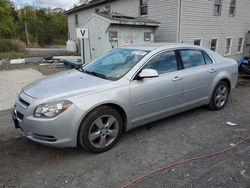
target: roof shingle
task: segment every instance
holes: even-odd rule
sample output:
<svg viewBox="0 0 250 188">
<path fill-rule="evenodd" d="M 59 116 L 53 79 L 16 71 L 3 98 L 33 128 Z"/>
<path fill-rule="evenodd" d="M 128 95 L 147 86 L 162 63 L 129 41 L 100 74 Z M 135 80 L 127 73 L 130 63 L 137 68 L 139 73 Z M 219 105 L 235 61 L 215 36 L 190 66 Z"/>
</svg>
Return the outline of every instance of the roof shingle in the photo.
<svg viewBox="0 0 250 188">
<path fill-rule="evenodd" d="M 87 4 L 83 4 L 75 7 L 66 11 L 65 13 L 68 14 L 74 13 L 74 12 L 86 9 L 92 7 L 102 4 L 113 1 L 116 1 L 114 0 L 93 0 L 91 1 Z"/>
</svg>

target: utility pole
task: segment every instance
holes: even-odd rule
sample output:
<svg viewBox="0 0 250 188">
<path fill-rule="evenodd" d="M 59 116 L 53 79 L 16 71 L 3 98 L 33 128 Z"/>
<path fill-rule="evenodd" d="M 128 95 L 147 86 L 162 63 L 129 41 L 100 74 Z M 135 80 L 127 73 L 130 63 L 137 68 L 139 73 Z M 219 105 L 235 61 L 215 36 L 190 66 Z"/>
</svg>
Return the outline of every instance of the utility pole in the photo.
<svg viewBox="0 0 250 188">
<path fill-rule="evenodd" d="M 27 23 L 25 20 L 25 25 L 26 39 L 28 51 L 28 55 L 30 55 L 30 50 L 29 37 L 28 30 Z"/>
</svg>

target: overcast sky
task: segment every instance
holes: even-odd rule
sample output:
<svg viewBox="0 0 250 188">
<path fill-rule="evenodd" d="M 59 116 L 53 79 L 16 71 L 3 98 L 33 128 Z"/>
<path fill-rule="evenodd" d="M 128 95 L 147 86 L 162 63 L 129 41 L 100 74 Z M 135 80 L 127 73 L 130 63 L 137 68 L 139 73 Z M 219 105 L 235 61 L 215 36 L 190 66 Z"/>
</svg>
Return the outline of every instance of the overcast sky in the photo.
<svg viewBox="0 0 250 188">
<path fill-rule="evenodd" d="M 64 9 L 68 9 L 74 7 L 72 6 L 80 1 L 78 0 L 12 0 L 16 6 L 21 6 L 31 5 L 35 4 L 38 7 L 49 7 L 54 8 L 59 7 Z"/>
</svg>

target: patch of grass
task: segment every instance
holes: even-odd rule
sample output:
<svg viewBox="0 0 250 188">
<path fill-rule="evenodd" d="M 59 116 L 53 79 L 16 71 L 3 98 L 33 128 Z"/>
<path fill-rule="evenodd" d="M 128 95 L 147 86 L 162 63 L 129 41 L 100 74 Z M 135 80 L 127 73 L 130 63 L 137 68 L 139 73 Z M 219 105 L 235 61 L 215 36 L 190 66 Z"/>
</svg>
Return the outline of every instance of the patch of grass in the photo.
<svg viewBox="0 0 250 188">
<path fill-rule="evenodd" d="M 10 39 L 1 39 L 0 42 L 0 52 L 7 52 L 12 51 L 21 52 L 25 52 L 26 50 L 25 51 L 26 46 L 25 43 L 20 40 Z"/>
<path fill-rule="evenodd" d="M 27 53 L 25 52 L 19 52 L 11 51 L 9 52 L 0 52 L 0 60 L 3 59 L 14 59 L 27 57 Z"/>
</svg>

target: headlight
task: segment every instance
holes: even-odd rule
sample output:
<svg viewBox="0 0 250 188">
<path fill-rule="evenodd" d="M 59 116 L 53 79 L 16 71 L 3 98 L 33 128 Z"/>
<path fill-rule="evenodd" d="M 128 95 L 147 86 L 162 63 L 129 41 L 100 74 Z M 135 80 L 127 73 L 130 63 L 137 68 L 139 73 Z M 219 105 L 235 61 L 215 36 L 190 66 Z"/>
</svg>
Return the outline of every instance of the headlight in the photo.
<svg viewBox="0 0 250 188">
<path fill-rule="evenodd" d="M 40 105 L 35 109 L 34 113 L 34 117 L 43 118 L 53 118 L 57 116 L 68 109 L 72 104 L 70 101 L 60 101 L 56 102 L 48 103 Z"/>
</svg>

